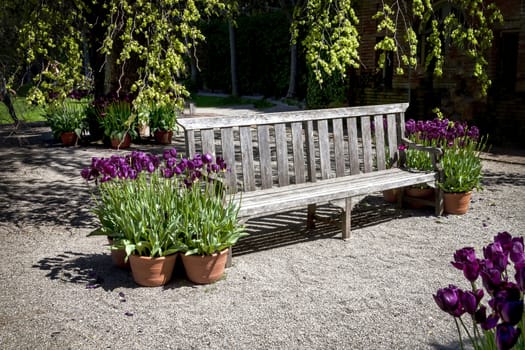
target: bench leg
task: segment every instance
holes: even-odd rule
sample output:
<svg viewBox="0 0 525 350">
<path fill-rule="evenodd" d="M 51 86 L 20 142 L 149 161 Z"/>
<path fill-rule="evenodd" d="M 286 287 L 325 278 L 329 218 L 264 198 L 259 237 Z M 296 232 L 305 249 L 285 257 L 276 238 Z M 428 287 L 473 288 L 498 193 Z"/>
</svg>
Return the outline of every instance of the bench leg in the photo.
<svg viewBox="0 0 525 350">
<path fill-rule="evenodd" d="M 307 228 L 310 229 L 314 229 L 315 227 L 315 218 L 316 208 L 316 204 L 310 204 L 309 206 L 308 204 L 307 219 Z"/>
<path fill-rule="evenodd" d="M 444 211 L 444 206 L 443 191 L 441 188 L 437 187 L 436 186 L 435 195 L 435 215 L 438 216 L 442 216 Z"/>
<path fill-rule="evenodd" d="M 224 267 L 228 268 L 232 266 L 232 258 L 233 246 L 229 248 L 227 257 L 226 266 Z"/>
<path fill-rule="evenodd" d="M 349 197 L 345 199 L 345 209 L 342 215 L 342 240 L 346 240 L 350 239 L 351 225 L 351 216 L 352 202 L 351 197 Z"/>
</svg>

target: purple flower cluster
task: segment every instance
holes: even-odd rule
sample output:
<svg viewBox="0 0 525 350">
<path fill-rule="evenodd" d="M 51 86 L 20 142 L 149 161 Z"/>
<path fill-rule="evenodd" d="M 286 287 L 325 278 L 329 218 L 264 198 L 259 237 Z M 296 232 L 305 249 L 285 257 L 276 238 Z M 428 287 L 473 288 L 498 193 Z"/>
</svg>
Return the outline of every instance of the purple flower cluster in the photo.
<svg viewBox="0 0 525 350">
<path fill-rule="evenodd" d="M 165 178 L 173 178 L 174 176 L 183 180 L 185 185 L 189 186 L 193 183 L 201 179 L 210 179 L 212 174 L 217 174 L 226 171 L 227 166 L 223 158 L 219 157 L 213 163 L 213 157 L 209 154 L 197 154 L 191 159 L 180 157 L 180 160 L 177 152 L 175 148 L 165 150 L 161 157 L 151 154 L 139 151 L 134 151 L 125 156 L 120 156 L 114 155 L 108 158 L 103 158 L 92 157 L 91 167 L 85 168 L 81 171 L 81 176 L 88 181 L 93 180 L 102 183 L 115 179 L 128 180 L 134 180 L 142 171 L 151 174 L 158 171 L 161 176 Z"/>
<path fill-rule="evenodd" d="M 480 134 L 479 129 L 475 126 L 468 126 L 467 122 L 453 121 L 446 119 L 436 118 L 432 120 L 422 121 L 423 120 L 416 121 L 413 119 L 408 120 L 405 124 L 406 133 L 409 138 L 421 141 L 435 142 L 440 146 L 452 145 L 456 139 L 467 137 L 474 141 L 479 140 Z"/>
<path fill-rule="evenodd" d="M 454 285 L 450 285 L 446 288 L 439 289 L 433 297 L 438 306 L 444 311 L 455 317 L 460 317 L 466 313 L 470 314 L 474 322 L 480 325 L 482 329 L 486 331 L 496 329 L 496 344 L 499 349 L 511 349 L 516 343 L 522 331 L 517 325 L 523 320 L 524 310 L 523 295 L 525 291 L 525 258 L 523 237 L 513 237 L 507 232 L 500 232 L 494 238 L 494 242 L 483 248 L 483 259 L 477 257 L 474 248 L 466 247 L 455 252 L 454 261 L 450 263 L 456 268 L 462 271 L 465 277 L 473 286 L 472 291 L 464 291 Z M 487 315 L 487 307 L 481 304 L 484 293 L 484 289 L 476 289 L 475 282 L 481 276 L 483 287 L 490 297 L 488 304 L 493 311 Z M 508 267 L 514 263 L 515 282 L 510 281 Z"/>
</svg>

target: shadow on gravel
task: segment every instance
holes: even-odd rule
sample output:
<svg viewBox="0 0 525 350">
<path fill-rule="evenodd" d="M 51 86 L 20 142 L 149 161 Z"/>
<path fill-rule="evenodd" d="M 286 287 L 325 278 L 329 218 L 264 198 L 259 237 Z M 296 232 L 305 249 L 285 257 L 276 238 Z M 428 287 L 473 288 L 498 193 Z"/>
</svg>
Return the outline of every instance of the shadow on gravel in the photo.
<svg viewBox="0 0 525 350">
<path fill-rule="evenodd" d="M 315 228 L 310 230 L 306 228 L 306 222 L 307 214 L 306 209 L 286 212 L 273 215 L 250 219 L 245 225 L 249 236 L 243 238 L 233 247 L 233 256 L 240 256 L 253 252 L 267 250 L 292 245 L 303 242 L 325 239 L 341 239 L 341 230 L 339 226 L 339 215 L 341 211 L 338 207 L 330 205 L 318 206 L 317 214 L 323 217 L 328 222 L 317 221 Z M 393 204 L 386 203 L 381 196 L 366 196 L 352 211 L 351 226 L 352 230 L 372 226 L 398 218 L 412 216 L 420 216 L 433 215 L 433 209 L 409 210 L 397 210 Z"/>
<path fill-rule="evenodd" d="M 521 173 L 513 173 L 495 172 L 488 171 L 484 172 L 482 182 L 483 186 L 502 185 L 521 186 L 525 186 L 525 174 Z"/>
<path fill-rule="evenodd" d="M 113 265 L 112 259 L 109 254 L 87 254 L 69 251 L 67 251 L 54 257 L 49 257 L 42 259 L 32 266 L 46 272 L 45 276 L 52 280 L 57 280 L 69 283 L 83 285 L 87 288 L 101 288 L 107 291 L 110 291 L 120 287 L 136 287 L 128 270 L 121 269 Z"/>
<path fill-rule="evenodd" d="M 453 350 L 460 349 L 461 347 L 461 343 L 460 345 L 459 341 L 455 341 L 455 342 L 447 344 L 440 344 L 434 343 L 428 344 L 432 347 L 437 350 Z M 469 344 L 469 342 L 465 340 L 465 344 Z"/>
</svg>

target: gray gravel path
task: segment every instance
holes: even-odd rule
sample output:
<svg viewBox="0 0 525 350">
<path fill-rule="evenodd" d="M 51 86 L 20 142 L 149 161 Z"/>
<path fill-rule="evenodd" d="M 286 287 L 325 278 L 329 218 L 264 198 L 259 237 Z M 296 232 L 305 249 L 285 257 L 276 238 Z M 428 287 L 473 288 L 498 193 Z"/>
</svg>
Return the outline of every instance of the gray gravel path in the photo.
<svg viewBox="0 0 525 350">
<path fill-rule="evenodd" d="M 305 211 L 296 211 L 250 221 L 248 227 L 251 234 L 236 247 L 232 266 L 223 280 L 209 286 L 195 286 L 187 282 L 180 270 L 166 287 L 148 288 L 135 286 L 129 272 L 113 267 L 104 238 L 85 235 L 97 225 L 90 211 L 90 196 L 79 175 L 80 169 L 90 163 L 90 157 L 111 154 L 110 150 L 95 146 L 64 148 L 53 142 L 48 129 L 35 127 L 8 138 L 6 129 L 0 131 L 0 237 L 4 261 L 0 266 L 0 349 L 144 349 L 148 348 L 201 349 L 458 349 L 454 324 L 433 302 L 432 293 L 452 282 L 466 288 L 461 274 L 449 264 L 454 251 L 467 245 L 482 248 L 498 231 L 508 231 L 515 235 L 525 235 L 525 163 L 484 161 L 485 190 L 474 194 L 470 211 L 464 216 L 434 217 L 431 209 L 398 211 L 383 202 L 379 194 L 365 197 L 354 210 L 352 239 L 347 242 L 340 240 L 340 231 L 325 224 L 310 232 L 304 229 Z M 95 282 L 101 284 L 97 289 L 85 288 Z"/>
</svg>

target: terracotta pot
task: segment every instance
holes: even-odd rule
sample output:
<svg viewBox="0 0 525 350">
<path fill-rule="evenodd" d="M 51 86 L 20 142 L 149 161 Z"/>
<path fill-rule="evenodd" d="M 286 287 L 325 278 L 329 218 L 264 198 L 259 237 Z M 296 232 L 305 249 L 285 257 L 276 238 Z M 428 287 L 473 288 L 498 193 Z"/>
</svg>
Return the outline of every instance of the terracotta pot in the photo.
<svg viewBox="0 0 525 350">
<path fill-rule="evenodd" d="M 125 269 L 129 269 L 130 265 L 129 261 L 130 260 L 126 261 L 126 253 L 124 248 L 120 249 L 111 249 L 111 254 L 112 260 L 115 266 Z M 113 245 L 113 239 L 109 237 L 108 236 L 108 241 L 110 245 Z"/>
<path fill-rule="evenodd" d="M 75 145 L 78 139 L 78 138 L 77 134 L 73 131 L 69 131 L 71 132 L 63 132 L 60 136 L 61 142 L 66 146 L 70 146 Z"/>
<path fill-rule="evenodd" d="M 171 144 L 172 141 L 173 131 L 156 130 L 154 133 L 155 140 L 159 143 L 162 144 Z"/>
<path fill-rule="evenodd" d="M 115 149 L 122 149 L 130 147 L 131 143 L 131 136 L 127 133 L 126 133 L 123 140 L 121 140 L 117 138 L 112 138 L 111 141 L 111 147 Z"/>
<path fill-rule="evenodd" d="M 401 190 L 402 189 L 389 189 L 391 190 L 387 190 L 383 191 L 383 196 L 385 200 L 386 201 L 390 203 L 396 203 Z"/>
<path fill-rule="evenodd" d="M 418 199 L 431 200 L 432 200 L 435 194 L 434 189 L 429 187 L 425 188 L 411 187 L 409 187 L 405 189 L 405 193 L 406 197 L 410 197 Z M 415 201 L 410 201 L 410 199 L 408 199 L 408 203 L 410 207 L 416 209 L 422 208 L 426 205 L 425 204 Z"/>
<path fill-rule="evenodd" d="M 189 280 L 197 284 L 209 284 L 218 280 L 223 276 L 228 255 L 228 248 L 218 253 L 211 255 L 181 255 L 186 274 Z"/>
<path fill-rule="evenodd" d="M 463 215 L 468 211 L 471 198 L 472 192 L 467 192 L 465 193 L 444 193 L 444 209 L 446 213 L 458 215 Z"/>
<path fill-rule="evenodd" d="M 170 281 L 176 261 L 177 255 L 175 254 L 166 256 L 153 258 L 144 256 L 132 255 L 129 258 L 133 278 L 136 283 L 142 286 L 153 287 L 163 285 Z"/>
</svg>

